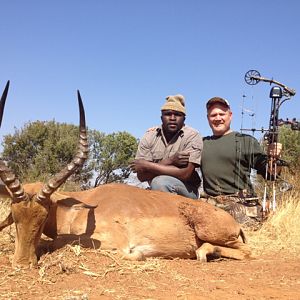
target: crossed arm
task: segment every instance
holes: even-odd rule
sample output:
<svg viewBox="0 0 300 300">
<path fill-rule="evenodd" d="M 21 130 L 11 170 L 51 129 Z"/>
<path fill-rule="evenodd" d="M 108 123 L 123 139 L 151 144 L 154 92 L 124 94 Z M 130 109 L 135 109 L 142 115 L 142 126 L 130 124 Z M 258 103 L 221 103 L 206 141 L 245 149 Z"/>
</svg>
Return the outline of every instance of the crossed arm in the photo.
<svg viewBox="0 0 300 300">
<path fill-rule="evenodd" d="M 179 152 L 171 157 L 163 160 L 158 163 L 151 162 L 144 159 L 138 159 L 134 160 L 130 166 L 133 171 L 137 173 L 137 176 L 140 181 L 148 181 L 159 175 L 167 175 L 175 177 L 184 182 L 188 180 L 197 166 L 193 163 L 189 162 L 189 154 L 186 152 Z"/>
</svg>

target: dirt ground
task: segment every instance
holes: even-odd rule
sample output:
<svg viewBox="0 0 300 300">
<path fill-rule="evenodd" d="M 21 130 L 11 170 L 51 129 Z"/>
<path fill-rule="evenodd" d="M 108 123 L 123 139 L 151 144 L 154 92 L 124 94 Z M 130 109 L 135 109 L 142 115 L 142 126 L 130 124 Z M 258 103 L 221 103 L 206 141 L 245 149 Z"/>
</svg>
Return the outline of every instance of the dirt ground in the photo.
<svg viewBox="0 0 300 300">
<path fill-rule="evenodd" d="M 89 299 L 250 299 L 300 299 L 300 262 L 299 257 L 287 256 L 279 252 L 260 255 L 254 260 L 246 261 L 239 261 L 219 259 L 202 264 L 195 260 L 181 260 L 151 259 L 141 262 L 134 262 L 124 261 L 114 253 L 97 250 L 83 249 L 78 246 L 67 246 L 52 253 L 42 256 L 36 269 L 24 270 L 15 270 L 11 268 L 10 260 L 13 253 L 14 243 L 0 241 L 0 299 L 66 299 L 70 300 Z"/>
</svg>

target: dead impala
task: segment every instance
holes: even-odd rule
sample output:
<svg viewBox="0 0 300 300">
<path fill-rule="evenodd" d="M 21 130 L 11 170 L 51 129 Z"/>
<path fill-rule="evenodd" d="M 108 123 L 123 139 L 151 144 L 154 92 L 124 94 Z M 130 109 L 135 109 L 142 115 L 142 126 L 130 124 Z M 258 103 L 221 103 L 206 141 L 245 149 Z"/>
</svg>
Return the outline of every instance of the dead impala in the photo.
<svg viewBox="0 0 300 300">
<path fill-rule="evenodd" d="M 80 133 L 78 150 L 72 162 L 45 184 L 35 183 L 24 185 L 24 189 L 16 177 L 1 159 L 0 162 L 0 176 L 11 197 L 11 213 L 0 225 L 0 230 L 13 223 L 16 227 L 15 250 L 13 261 L 13 267 L 36 265 L 37 261 L 37 250 L 40 238 L 42 233 L 53 239 L 54 243 L 59 242 L 65 243 L 76 240 L 83 245 L 97 248 L 118 250 L 125 259 L 140 260 L 150 257 L 181 258 L 196 258 L 202 262 L 207 261 L 207 254 L 216 254 L 220 256 L 237 259 L 244 259 L 250 257 L 251 253 L 249 246 L 245 244 L 245 236 L 239 224 L 226 212 L 207 203 L 163 192 L 145 190 L 123 184 L 108 184 L 89 190 L 77 192 L 57 192 L 58 188 L 77 170 L 82 167 L 88 153 L 87 135 L 84 110 L 81 98 L 78 91 L 78 99 L 80 115 Z M 0 104 L 0 126 L 9 84 L 8 82 L 3 93 Z"/>
</svg>

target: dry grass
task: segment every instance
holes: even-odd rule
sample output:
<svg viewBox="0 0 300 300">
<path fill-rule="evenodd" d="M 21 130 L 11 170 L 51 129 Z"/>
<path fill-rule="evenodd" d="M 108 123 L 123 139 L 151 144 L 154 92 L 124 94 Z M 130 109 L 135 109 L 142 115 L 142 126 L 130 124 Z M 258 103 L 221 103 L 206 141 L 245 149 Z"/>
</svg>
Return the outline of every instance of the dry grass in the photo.
<svg viewBox="0 0 300 300">
<path fill-rule="evenodd" d="M 260 230 L 248 233 L 250 238 L 250 242 L 253 246 L 256 252 L 260 253 L 264 253 L 284 251 L 289 254 L 294 255 L 300 255 L 300 230 L 299 232 L 300 224 L 300 193 L 296 190 L 282 198 L 281 204 L 277 208 L 276 212 L 272 213 L 264 223 Z"/>
<path fill-rule="evenodd" d="M 288 180 L 294 187 L 293 190 L 282 194 L 277 204 L 278 206 L 275 212 L 271 213 L 268 218 L 264 223 L 260 230 L 248 233 L 249 238 L 249 242 L 253 247 L 257 254 L 269 254 L 283 251 L 287 254 L 291 255 L 300 256 L 300 230 L 299 232 L 300 224 L 300 175 L 290 176 Z"/>
<path fill-rule="evenodd" d="M 76 245 L 67 245 L 62 248 L 42 256 L 38 263 L 38 267 L 30 270 L 16 269 L 12 269 L 10 265 L 4 264 L 0 271 L 0 299 L 26 299 L 27 289 L 31 291 L 31 299 L 68 299 L 76 300 L 89 299 L 88 292 L 91 288 L 87 287 L 77 289 L 76 280 L 87 282 L 97 283 L 97 287 L 94 287 L 97 291 L 98 296 L 114 293 L 114 289 L 105 288 L 105 284 L 110 276 L 119 278 L 123 278 L 125 275 L 141 277 L 146 275 L 164 273 L 166 261 L 159 259 L 150 259 L 146 261 L 139 262 L 122 260 L 116 252 L 91 249 L 86 249 Z M 76 276 L 71 289 L 63 284 L 60 285 L 67 277 L 74 275 Z M 55 296 L 54 297 L 40 296 L 45 290 L 55 294 L 59 294 L 59 297 Z M 13 251 L 10 249 L 9 253 L 5 253 L 11 255 Z M 56 289 L 58 284 L 60 288 Z M 103 298 L 107 300 L 112 298 Z"/>
<path fill-rule="evenodd" d="M 11 201 L 10 198 L 4 197 L 2 198 L 0 198 L 0 213 L 1 219 L 0 221 L 2 221 L 2 219 L 3 219 L 9 214 L 10 210 L 10 205 Z"/>
<path fill-rule="evenodd" d="M 42 257 L 39 262 L 39 281 L 49 282 L 49 278 L 52 278 L 51 274 L 62 274 L 81 273 L 87 276 L 94 277 L 105 278 L 110 273 L 115 272 L 122 275 L 129 273 L 145 273 L 158 272 L 163 269 L 164 260 L 158 259 L 150 259 L 144 262 L 138 262 L 127 261 L 121 258 L 117 253 L 118 252 L 83 248 L 78 245 L 68 245 L 50 254 L 47 254 Z M 89 257 L 96 257 L 93 255 L 101 256 L 106 259 L 104 265 L 94 265 L 93 259 L 90 260 Z"/>
</svg>

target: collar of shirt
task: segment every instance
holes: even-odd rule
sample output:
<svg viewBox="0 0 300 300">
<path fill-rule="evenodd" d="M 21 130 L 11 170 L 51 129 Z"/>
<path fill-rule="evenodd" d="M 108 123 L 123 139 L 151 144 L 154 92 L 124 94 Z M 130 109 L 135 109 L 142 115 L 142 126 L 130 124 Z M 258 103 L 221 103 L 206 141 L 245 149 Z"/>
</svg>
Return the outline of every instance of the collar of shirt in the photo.
<svg viewBox="0 0 300 300">
<path fill-rule="evenodd" d="M 168 144 L 167 142 L 163 132 L 162 126 L 159 126 L 156 130 L 157 133 L 156 134 L 157 137 L 161 136 L 165 144 L 166 145 L 171 144 L 175 142 L 179 136 L 182 137 L 184 136 L 184 126 L 177 132 L 169 142 Z"/>
</svg>

